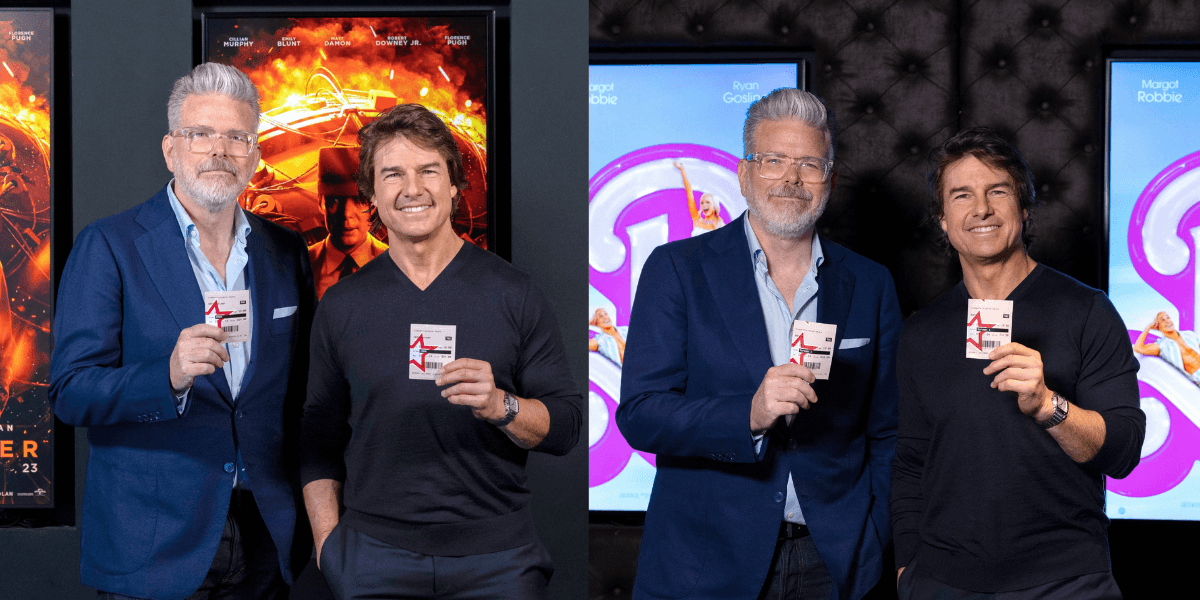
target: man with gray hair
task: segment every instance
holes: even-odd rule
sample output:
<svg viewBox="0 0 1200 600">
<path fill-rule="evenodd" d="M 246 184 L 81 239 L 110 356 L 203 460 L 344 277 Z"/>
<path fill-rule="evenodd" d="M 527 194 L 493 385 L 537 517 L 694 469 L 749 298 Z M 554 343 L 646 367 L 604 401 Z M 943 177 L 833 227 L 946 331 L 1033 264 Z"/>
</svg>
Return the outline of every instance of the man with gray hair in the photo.
<svg viewBox="0 0 1200 600">
<path fill-rule="evenodd" d="M 237 201 L 258 162 L 259 94 L 247 76 L 231 67 L 207 62 L 176 81 L 168 103 L 169 132 L 162 139 L 163 158 L 175 178 L 149 200 L 122 213 L 95 221 L 80 233 L 65 266 L 59 291 L 49 391 L 58 417 L 72 426 L 87 427 L 90 451 L 82 518 L 81 580 L 107 599 L 286 598 L 289 584 L 311 554 L 311 536 L 301 512 L 295 442 L 304 395 L 308 332 L 315 301 L 307 250 L 299 235 L 242 210 Z"/>
<path fill-rule="evenodd" d="M 744 128 L 745 158 L 738 163 L 738 176 L 749 210 L 724 228 L 656 248 L 643 266 L 631 315 L 616 422 L 633 448 L 657 454 L 658 469 L 647 513 L 634 598 L 859 599 L 880 581 L 884 550 L 890 543 L 888 503 L 897 414 L 894 357 L 902 322 L 892 278 L 885 268 L 817 235 L 813 229 L 835 185 L 836 119 L 818 97 L 797 89 L 779 89 L 750 106 Z"/>
</svg>

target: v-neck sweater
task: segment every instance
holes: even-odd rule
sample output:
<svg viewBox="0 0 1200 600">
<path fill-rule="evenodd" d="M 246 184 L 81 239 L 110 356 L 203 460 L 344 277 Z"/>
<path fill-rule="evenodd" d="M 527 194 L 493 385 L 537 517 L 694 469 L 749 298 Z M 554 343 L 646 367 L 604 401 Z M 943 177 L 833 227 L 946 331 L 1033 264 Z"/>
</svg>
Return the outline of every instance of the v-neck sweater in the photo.
<svg viewBox="0 0 1200 600">
<path fill-rule="evenodd" d="M 1146 418 L 1139 408 L 1137 366 L 1124 324 L 1105 294 L 1040 264 L 1006 298 L 1013 302 L 1011 339 L 1041 353 L 1045 385 L 1080 408 L 1099 412 L 1107 428 L 1103 444 L 1094 458 L 1082 465 L 1073 461 L 1048 432 L 1019 410 L 1015 393 L 990 388 L 994 376 L 982 373 L 991 361 L 964 357 L 969 293 L 962 282 L 906 321 L 898 352 L 899 422 L 891 504 L 898 567 L 904 567 L 916 555 L 921 569 L 946 584 L 980 593 L 1024 589 L 1059 579 L 1109 570 L 1104 476 L 1124 477 L 1138 465 Z"/>
<path fill-rule="evenodd" d="M 455 357 L 488 361 L 498 388 L 543 402 L 550 417 L 549 433 L 534 450 L 560 455 L 574 447 L 582 424 L 582 398 L 572 378 L 553 311 L 528 275 L 492 254 L 466 243 L 424 291 L 416 287 L 386 252 L 331 288 L 319 303 L 313 323 L 308 391 L 301 431 L 302 484 L 321 479 L 343 481 L 344 522 L 364 534 L 406 550 L 432 556 L 466 556 L 510 549 L 536 540 L 525 473 L 528 451 L 517 446 L 498 428 L 474 417 L 470 407 L 449 404 L 434 381 L 408 378 L 411 325 L 455 325 Z"/>
</svg>

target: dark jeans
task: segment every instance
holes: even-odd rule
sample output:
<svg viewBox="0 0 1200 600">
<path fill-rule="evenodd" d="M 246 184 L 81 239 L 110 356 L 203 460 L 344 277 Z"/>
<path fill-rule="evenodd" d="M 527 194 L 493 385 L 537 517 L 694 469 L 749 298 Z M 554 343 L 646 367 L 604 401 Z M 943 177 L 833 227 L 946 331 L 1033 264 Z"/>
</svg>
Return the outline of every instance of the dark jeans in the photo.
<svg viewBox="0 0 1200 600">
<path fill-rule="evenodd" d="M 810 535 L 803 535 L 802 537 L 778 540 L 766 582 L 759 596 L 759 600 L 830 600 L 833 596 L 833 587 L 830 575 Z"/>
<path fill-rule="evenodd" d="M 443 557 L 423 555 L 396 547 L 366 535 L 340 522 L 324 542 L 321 551 L 320 568 L 337 600 L 369 599 L 374 600 L 401 599 L 474 600 L 494 599 L 517 600 L 548 600 L 547 584 L 553 571 L 551 559 L 539 541 L 502 552 L 460 557 Z"/>
<path fill-rule="evenodd" d="M 289 588 L 283 581 L 276 549 L 250 491 L 234 490 L 224 529 L 212 564 L 199 589 L 185 600 L 286 600 Z M 99 600 L 143 600 L 134 597 L 98 590 Z"/>
<path fill-rule="evenodd" d="M 1063 599 L 1078 600 L 1122 600 L 1122 595 L 1110 572 L 1095 573 L 1062 579 L 1022 590 L 994 593 L 971 592 L 953 587 L 936 580 L 920 569 L 914 558 L 901 575 L 898 582 L 898 596 L 900 600 L 1055 600 Z"/>
</svg>

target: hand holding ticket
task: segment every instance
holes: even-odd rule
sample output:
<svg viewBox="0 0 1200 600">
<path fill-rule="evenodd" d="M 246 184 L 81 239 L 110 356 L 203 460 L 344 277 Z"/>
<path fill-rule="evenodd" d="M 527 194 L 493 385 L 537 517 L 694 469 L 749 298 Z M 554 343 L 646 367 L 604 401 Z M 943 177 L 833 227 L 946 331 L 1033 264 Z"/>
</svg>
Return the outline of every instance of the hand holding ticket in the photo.
<svg viewBox="0 0 1200 600">
<path fill-rule="evenodd" d="M 752 399 L 750 419 L 750 428 L 752 433 L 760 433 L 771 427 L 780 416 L 790 418 L 802 409 L 806 410 L 817 401 L 817 397 L 810 384 L 816 380 L 811 370 L 801 364 L 790 362 L 770 368 Z"/>
<path fill-rule="evenodd" d="M 195 377 L 213 373 L 229 361 L 229 356 L 223 345 L 229 335 L 220 328 L 206 324 L 197 324 L 182 331 L 172 352 L 169 362 L 169 377 L 172 390 L 177 393 L 181 393 L 191 387 Z"/>
</svg>

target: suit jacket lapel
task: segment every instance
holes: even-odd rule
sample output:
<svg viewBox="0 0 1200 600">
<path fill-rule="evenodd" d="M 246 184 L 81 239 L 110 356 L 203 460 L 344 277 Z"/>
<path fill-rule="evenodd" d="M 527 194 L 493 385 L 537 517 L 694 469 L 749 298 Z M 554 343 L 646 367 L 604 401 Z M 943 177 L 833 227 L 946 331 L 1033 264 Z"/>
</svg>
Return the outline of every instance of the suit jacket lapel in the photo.
<svg viewBox="0 0 1200 600">
<path fill-rule="evenodd" d="M 748 243 L 744 231 L 744 215 L 713 233 L 707 247 L 708 253 L 702 264 L 706 280 L 737 352 L 754 380 L 760 381 L 768 369 L 773 366 L 762 307 L 754 277 Z"/>
<path fill-rule="evenodd" d="M 164 187 L 138 214 L 136 221 L 148 230 L 134 242 L 152 283 L 159 293 L 178 326 L 183 329 L 203 322 L 204 307 L 202 295 L 184 246 L 184 240 Z M 206 377 L 226 403 L 231 403 L 231 393 L 223 370 L 219 369 Z"/>
<path fill-rule="evenodd" d="M 252 382 L 257 363 L 264 359 L 267 326 L 273 317 L 267 291 L 271 286 L 271 279 L 274 272 L 269 266 L 272 262 L 269 248 L 264 239 L 264 232 L 255 229 L 256 221 L 251 220 L 252 229 L 247 239 L 247 287 L 251 293 L 251 302 L 254 313 L 250 361 L 242 380 L 242 392 L 239 396 L 239 400 L 252 398 L 254 394 L 246 394 L 247 387 Z"/>
<path fill-rule="evenodd" d="M 855 282 L 855 275 L 844 267 L 842 263 L 845 254 L 842 248 L 823 239 L 822 246 L 825 259 L 818 272 L 818 291 L 817 320 L 822 323 L 837 325 L 834 349 L 835 356 L 845 333 L 851 301 L 853 297 Z"/>
</svg>

